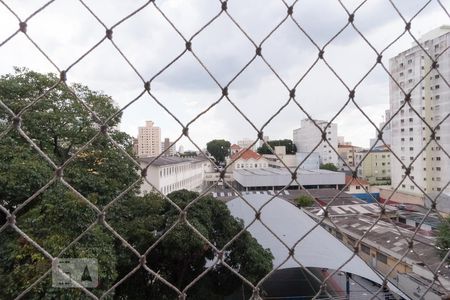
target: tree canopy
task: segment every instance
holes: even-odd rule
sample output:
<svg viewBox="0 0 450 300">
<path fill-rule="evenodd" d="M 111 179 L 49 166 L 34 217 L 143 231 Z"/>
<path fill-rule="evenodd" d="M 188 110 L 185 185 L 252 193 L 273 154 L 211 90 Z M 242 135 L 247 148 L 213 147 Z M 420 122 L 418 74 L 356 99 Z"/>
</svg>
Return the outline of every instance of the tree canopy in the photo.
<svg viewBox="0 0 450 300">
<path fill-rule="evenodd" d="M 102 132 L 87 146 L 88 141 L 100 132 L 100 124 L 93 121 L 91 114 L 74 96 L 80 97 L 102 121 L 118 112 L 110 97 L 79 84 L 70 85 L 71 91 L 63 84 L 59 84 L 36 103 L 32 104 L 34 99 L 46 91 L 59 80 L 55 74 L 42 74 L 24 69 L 17 69 L 15 74 L 0 76 L 0 100 L 17 113 L 28 105 L 33 104 L 22 116 L 22 129 L 42 151 L 58 166 L 70 159 L 74 159 L 64 168 L 63 179 L 100 210 L 139 178 L 137 168 Z M 16 215 L 18 227 L 51 255 L 69 258 L 96 258 L 99 265 L 99 286 L 91 291 L 99 296 L 139 264 L 139 259 L 128 249 L 102 224 L 94 224 L 81 239 L 71 243 L 98 219 L 97 213 L 76 193 L 63 184 L 62 180 L 55 178 L 55 171 L 23 137 L 12 127 L 0 141 L 0 202 L 11 212 L 50 181 L 55 180 L 50 186 L 21 209 Z M 138 185 L 111 206 L 106 212 L 106 221 L 134 247 L 142 253 L 179 219 L 179 211 L 157 194 L 139 195 Z M 182 288 L 200 274 L 214 258 L 214 251 L 185 224 L 178 224 L 147 254 L 147 265 L 178 287 Z M 0 299 L 15 298 L 48 270 L 52 265 L 47 257 L 11 228 L 7 227 L 0 235 Z M 210 197 L 203 197 L 188 210 L 187 220 L 215 245 L 220 248 L 243 228 L 242 223 L 232 217 L 224 204 Z M 272 255 L 264 249 L 246 231 L 227 248 L 224 261 L 250 280 L 257 281 L 272 269 Z M 145 298 L 174 299 L 174 292 L 141 268 L 132 277 L 121 284 L 111 296 L 118 299 L 138 299 Z M 208 299 L 222 297 L 240 286 L 241 281 L 222 265 L 217 265 L 188 291 L 196 299 Z M 52 288 L 51 274 L 27 294 L 27 299 L 83 299 L 88 297 L 80 290 Z M 132 137 L 115 129 L 121 118 L 119 113 L 109 124 L 107 132 L 122 149 L 132 156 Z M 168 196 L 182 208 L 199 194 L 180 190 Z M 0 107 L 0 133 L 5 133 L 13 118 Z M 0 211 L 0 225 L 5 223 L 5 214 Z"/>
<path fill-rule="evenodd" d="M 327 164 L 322 164 L 320 165 L 320 169 L 323 169 L 331 171 L 338 171 L 338 168 L 332 163 L 325 163 Z"/>
<path fill-rule="evenodd" d="M 273 150 L 276 146 L 285 146 L 286 148 L 286 154 L 295 154 L 297 151 L 296 146 L 291 139 L 283 139 L 281 140 L 272 140 L 267 142 Z M 260 154 L 273 154 L 273 153 L 267 145 L 268 144 L 264 144 L 256 150 Z"/>
<path fill-rule="evenodd" d="M 207 143 L 207 150 L 215 159 L 217 163 L 221 163 L 225 162 L 225 157 L 227 157 L 230 153 L 230 142 L 223 139 L 216 139 Z"/>
<path fill-rule="evenodd" d="M 147 259 L 149 267 L 180 289 L 182 289 L 203 272 L 214 259 L 214 251 L 208 244 L 197 236 L 186 224 L 182 223 L 175 226 L 173 230 L 148 254 Z M 149 194 L 139 199 L 137 198 L 117 206 L 111 222 L 115 228 L 135 246 L 140 252 L 144 252 L 149 247 L 179 219 L 179 212 L 170 204 L 155 194 Z M 204 196 L 188 210 L 187 219 L 194 227 L 214 245 L 220 249 L 237 234 L 242 230 L 243 224 L 230 215 L 229 211 L 225 204 L 209 196 Z M 225 250 L 224 261 L 252 282 L 256 282 L 272 269 L 272 256 L 269 250 L 263 249 L 251 235 L 246 231 Z M 241 286 L 241 280 L 220 264 L 213 267 L 204 278 L 187 291 L 193 299 L 218 299 L 231 293 Z M 117 291 L 118 295 L 126 295 L 132 299 L 173 299 L 176 295 L 162 283 L 143 270 L 139 270 L 140 275 L 120 286 Z M 179 190 L 168 195 L 179 207 L 184 208 L 190 202 L 198 197 L 198 193 L 185 190 Z M 126 275 L 132 265 L 136 265 L 136 257 L 129 253 L 120 257 L 120 266 L 128 266 L 123 270 L 119 269 L 119 278 Z M 132 219 L 128 218 L 129 214 L 133 215 Z M 140 288 L 136 289 L 137 282 Z"/>
<path fill-rule="evenodd" d="M 441 256 L 445 256 L 450 249 L 450 218 L 447 218 L 439 225 L 438 230 L 438 234 L 436 244 L 439 249 L 440 249 L 441 255 Z"/>
<path fill-rule="evenodd" d="M 296 202 L 298 207 L 309 207 L 314 205 L 314 203 L 315 203 L 313 198 L 307 195 L 301 195 L 295 199 Z"/>
</svg>

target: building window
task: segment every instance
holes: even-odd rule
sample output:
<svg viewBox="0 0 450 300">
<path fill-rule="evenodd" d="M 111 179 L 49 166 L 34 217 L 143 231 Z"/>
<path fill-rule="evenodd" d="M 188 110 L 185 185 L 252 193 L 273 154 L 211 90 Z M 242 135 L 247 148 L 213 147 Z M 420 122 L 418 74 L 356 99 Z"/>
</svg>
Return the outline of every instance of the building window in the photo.
<svg viewBox="0 0 450 300">
<path fill-rule="evenodd" d="M 376 256 L 377 260 L 385 264 L 387 264 L 387 256 L 381 253 L 377 252 Z"/>
<path fill-rule="evenodd" d="M 368 255 L 370 255 L 370 247 L 369 247 L 365 245 L 361 244 L 360 250 L 364 253 Z"/>
</svg>

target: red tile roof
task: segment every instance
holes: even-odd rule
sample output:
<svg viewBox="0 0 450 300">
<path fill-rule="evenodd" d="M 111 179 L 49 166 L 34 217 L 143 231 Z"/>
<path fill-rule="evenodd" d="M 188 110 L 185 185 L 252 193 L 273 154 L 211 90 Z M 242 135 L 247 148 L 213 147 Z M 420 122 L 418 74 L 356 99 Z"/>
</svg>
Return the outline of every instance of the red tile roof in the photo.
<svg viewBox="0 0 450 300">
<path fill-rule="evenodd" d="M 240 149 L 242 148 L 238 145 L 236 144 L 234 144 L 229 147 L 232 149 Z"/>
<path fill-rule="evenodd" d="M 345 185 L 349 184 L 350 182 L 350 185 L 367 185 L 369 184 L 368 181 L 362 178 L 353 179 L 353 177 L 351 176 L 346 175 L 345 178 Z M 353 182 L 351 181 L 353 180 Z"/>
<path fill-rule="evenodd" d="M 259 160 L 262 156 L 254 151 L 249 149 L 247 150 L 244 149 L 232 155 L 231 158 L 233 160 L 239 157 L 239 159 L 247 160 L 252 159 Z"/>
</svg>

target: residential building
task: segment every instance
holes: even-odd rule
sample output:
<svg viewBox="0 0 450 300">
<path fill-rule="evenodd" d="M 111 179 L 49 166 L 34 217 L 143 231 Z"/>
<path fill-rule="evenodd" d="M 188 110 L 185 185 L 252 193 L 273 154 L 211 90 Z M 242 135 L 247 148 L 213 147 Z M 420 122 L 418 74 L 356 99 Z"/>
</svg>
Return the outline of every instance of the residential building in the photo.
<svg viewBox="0 0 450 300">
<path fill-rule="evenodd" d="M 172 156 L 176 154 L 176 144 L 172 142 L 170 142 L 169 138 L 165 138 L 163 143 L 162 141 L 161 144 L 161 153 L 164 153 L 164 156 Z"/>
<path fill-rule="evenodd" d="M 429 192 L 439 192 L 444 189 L 450 178 L 450 168 L 446 167 L 450 165 L 450 158 L 444 153 L 450 149 L 450 119 L 446 117 L 450 111 L 450 89 L 447 83 L 450 76 L 450 52 L 446 51 L 450 44 L 450 26 L 442 26 L 422 36 L 419 41 L 421 45 L 416 45 L 392 58 L 389 63 L 389 69 L 392 77 L 390 81 L 390 110 L 392 114 L 399 113 L 392 119 L 392 149 L 402 163 L 395 157 L 391 156 L 392 172 L 392 185 L 395 187 L 399 185 L 399 191 L 414 194 L 422 194 L 422 191 Z M 432 135 L 432 128 L 436 141 L 428 144 Z M 409 177 L 404 178 L 406 169 L 409 171 Z M 421 49 L 426 49 L 426 53 Z"/>
<path fill-rule="evenodd" d="M 319 153 L 315 152 L 298 152 L 294 154 L 286 154 L 285 146 L 275 146 L 274 150 L 276 154 L 263 154 L 263 157 L 267 159 L 269 167 L 278 168 L 284 168 L 288 167 L 292 171 L 299 167 L 299 169 L 308 170 L 319 170 L 320 166 L 320 157 Z"/>
<path fill-rule="evenodd" d="M 357 152 L 361 151 L 364 149 L 361 147 L 355 146 L 350 143 L 352 142 L 344 142 L 338 144 L 337 152 L 339 154 L 337 166 L 338 170 L 345 171 L 347 171 L 354 170 L 356 166 L 355 160 L 355 156 Z"/>
<path fill-rule="evenodd" d="M 359 164 L 357 175 L 367 180 L 372 185 L 389 185 L 391 182 L 391 159 L 392 153 L 385 147 L 380 147 L 370 150 L 365 150 L 355 153 L 355 165 L 358 166 Z"/>
<path fill-rule="evenodd" d="M 138 127 L 138 150 L 137 155 L 140 157 L 145 157 L 158 156 L 161 152 L 161 147 L 160 149 L 161 141 L 161 130 L 159 127 L 155 126 L 153 121 L 146 121 L 146 127 Z"/>
<path fill-rule="evenodd" d="M 293 131 L 293 140 L 298 152 L 305 152 L 303 153 L 315 152 L 319 153 L 321 164 L 332 163 L 337 166 L 338 161 L 338 157 L 336 153 L 333 149 L 337 149 L 338 147 L 337 124 L 333 123 L 329 124 L 325 121 L 319 120 L 314 120 L 314 122 L 309 119 L 305 119 L 301 121 L 301 127 Z M 321 130 L 325 132 L 327 141 L 323 141 Z M 322 129 L 320 130 L 316 127 L 318 126 Z"/>
<path fill-rule="evenodd" d="M 141 186 L 141 193 L 147 193 L 153 191 L 156 189 L 165 195 L 177 190 L 184 189 L 200 192 L 203 186 L 205 172 L 211 168 L 211 162 L 205 157 L 200 156 L 187 158 L 173 156 L 171 157 L 160 157 L 155 160 L 155 157 L 141 158 L 140 161 L 141 168 L 145 168 L 148 166 L 146 179 Z"/>
<path fill-rule="evenodd" d="M 286 147 L 284 146 L 275 146 L 274 150 L 275 154 L 263 154 L 262 156 L 268 161 L 268 165 L 269 167 L 280 168 L 286 168 L 286 167 L 292 170 L 293 170 L 297 167 L 299 163 L 295 154 L 286 154 Z"/>
<path fill-rule="evenodd" d="M 346 175 L 345 178 L 346 192 L 350 194 L 365 194 L 367 190 L 368 192 L 369 190 L 369 182 L 366 180 L 362 178 L 354 178 L 351 176 Z"/>
<path fill-rule="evenodd" d="M 227 165 L 229 165 L 228 169 L 231 173 L 235 169 L 259 169 L 263 168 L 268 167 L 268 162 L 266 158 L 254 151 L 249 149 L 244 148 L 238 152 L 231 155 L 227 160 Z"/>
</svg>

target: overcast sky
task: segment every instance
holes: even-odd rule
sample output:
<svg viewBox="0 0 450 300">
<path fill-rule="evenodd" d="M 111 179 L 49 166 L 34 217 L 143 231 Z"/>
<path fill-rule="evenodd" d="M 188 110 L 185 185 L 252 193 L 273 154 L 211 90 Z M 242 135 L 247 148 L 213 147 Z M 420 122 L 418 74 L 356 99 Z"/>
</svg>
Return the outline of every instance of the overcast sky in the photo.
<svg viewBox="0 0 450 300">
<path fill-rule="evenodd" d="M 80 2 L 75 0 L 59 0 L 51 4 L 28 22 L 28 34 L 48 55 L 60 69 L 65 69 L 105 36 L 105 30 Z M 151 4 L 114 29 L 113 39 L 141 75 L 148 81 L 185 49 L 185 42 Z M 152 82 L 151 92 L 185 125 L 220 97 L 222 92 L 189 51 Z M 136 97 L 143 89 L 142 81 L 108 40 L 107 39 L 67 73 L 69 82 L 79 82 L 110 95 L 121 108 Z M 223 13 L 219 18 L 192 40 L 192 49 L 223 87 L 254 57 L 255 47 Z M 287 89 L 258 56 L 250 65 L 229 87 L 229 97 L 258 129 L 290 98 Z M 262 54 L 290 89 L 295 85 L 317 58 L 318 50 L 289 18 L 262 46 Z M 348 99 L 348 91 L 323 62 L 319 61 L 297 87 L 296 99 L 314 119 L 330 120 Z M 376 60 L 376 54 L 350 25 L 346 30 L 325 48 L 325 58 L 350 89 L 366 74 Z M 233 141 L 244 138 L 256 139 L 257 133 L 245 119 L 224 99 L 190 126 L 190 136 L 203 148 L 210 139 L 223 138 Z M 321 47 L 347 23 L 348 16 L 337 0 L 299 0 L 294 9 L 294 17 L 315 42 Z M 388 0 L 369 0 L 356 12 L 354 24 L 380 52 L 403 32 L 405 25 Z M 228 11 L 258 45 L 286 15 L 286 7 L 281 0 L 229 0 Z M 220 2 L 216 0 L 156 0 L 157 4 L 187 40 L 220 11 Z M 124 111 L 121 128 L 133 136 L 137 136 L 137 127 L 144 125 L 145 120 L 152 120 L 161 128 L 162 137 L 177 138 L 181 132 L 181 126 L 149 96 L 145 95 Z M 24 66 L 43 73 L 57 71 L 23 34 L 19 34 L 0 48 L 0 74 L 11 73 L 13 66 Z M 378 126 L 389 104 L 388 74 L 378 65 L 357 88 L 355 100 Z M 354 144 L 367 147 L 376 130 L 351 104 L 337 117 L 338 133 Z M 108 28 L 147 1 L 103 0 L 84 0 Z M 305 116 L 295 104 L 290 103 L 263 131 L 271 139 L 292 138 L 292 132 Z M 450 23 L 449 18 L 435 0 L 431 2 L 412 22 L 412 32 L 417 37 L 441 25 Z M 0 43 L 17 30 L 19 21 L 0 3 Z M 47 1 L 9 0 L 7 3 L 23 20 Z M 413 39 L 406 35 L 384 52 L 383 61 L 388 67 L 388 59 L 412 46 Z M 427 1 L 400 0 L 394 1 L 406 19 L 411 18 Z M 351 12 L 361 1 L 342 1 Z M 183 138 L 179 144 L 186 148 L 194 148 Z M 450 0 L 441 1 L 449 10 Z"/>
</svg>

